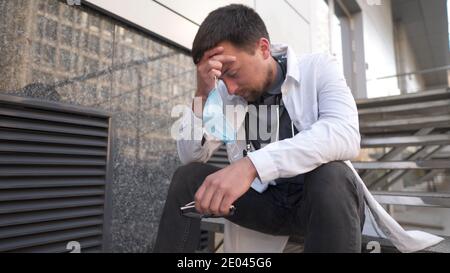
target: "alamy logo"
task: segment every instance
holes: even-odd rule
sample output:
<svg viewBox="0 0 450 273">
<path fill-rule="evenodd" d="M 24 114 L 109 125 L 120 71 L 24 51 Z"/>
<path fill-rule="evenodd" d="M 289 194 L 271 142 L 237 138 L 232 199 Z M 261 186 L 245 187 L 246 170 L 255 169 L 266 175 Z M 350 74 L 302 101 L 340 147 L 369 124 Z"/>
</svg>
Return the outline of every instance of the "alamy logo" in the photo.
<svg viewBox="0 0 450 273">
<path fill-rule="evenodd" d="M 81 244 L 77 241 L 71 241 L 67 243 L 66 248 L 67 250 L 71 250 L 70 253 L 81 253 Z"/>
<path fill-rule="evenodd" d="M 375 241 L 371 241 L 367 243 L 366 248 L 368 250 L 370 250 L 370 253 L 381 253 L 381 246 L 379 242 Z"/>
</svg>

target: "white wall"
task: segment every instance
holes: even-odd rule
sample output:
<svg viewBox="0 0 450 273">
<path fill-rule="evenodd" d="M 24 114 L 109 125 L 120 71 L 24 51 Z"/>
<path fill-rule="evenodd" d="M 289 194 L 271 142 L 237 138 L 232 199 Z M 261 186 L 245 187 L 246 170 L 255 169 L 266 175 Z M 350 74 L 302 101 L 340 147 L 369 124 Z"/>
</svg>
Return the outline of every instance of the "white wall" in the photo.
<svg viewBox="0 0 450 273">
<path fill-rule="evenodd" d="M 222 6 L 227 5 L 231 3 L 237 3 L 246 5 L 254 8 L 254 0 L 198 0 L 157 0 L 158 2 L 179 13 L 193 21 L 199 25 L 201 24 L 208 14 L 210 12 Z"/>
<path fill-rule="evenodd" d="M 420 70 L 419 66 L 417 65 L 415 55 L 407 36 L 406 30 L 402 24 L 398 24 L 395 31 L 396 37 L 397 66 L 398 73 L 405 73 Z M 424 90 L 425 86 L 425 82 L 421 74 L 416 74 L 414 75 L 404 76 L 399 78 L 399 84 L 402 92 L 406 93 L 410 93 L 415 92 L 420 90 Z"/>
<path fill-rule="evenodd" d="M 233 3 L 238 3 L 247 5 L 255 9 L 264 21 L 268 30 L 272 43 L 288 43 L 299 53 L 311 52 L 310 25 L 310 4 L 312 0 L 247 0 L 212 0 L 158 0 L 163 4 L 195 22 L 201 24 L 210 11 L 222 6 Z"/>
<path fill-rule="evenodd" d="M 322 0 L 158 0 L 158 2 L 151 0 L 130 0 L 125 3 L 123 0 L 85 0 L 126 20 L 152 32 L 166 39 L 187 49 L 191 49 L 192 43 L 199 26 L 209 12 L 219 7 L 232 3 L 238 3 L 245 4 L 256 9 L 265 22 L 273 43 L 286 43 L 292 46 L 298 54 L 320 51 L 324 52 L 329 41 L 326 12 Z M 362 9 L 364 40 L 364 54 L 367 67 L 366 76 L 368 80 L 367 93 L 368 97 L 373 97 L 400 94 L 396 78 L 376 81 L 372 79 L 384 76 L 397 74 L 390 0 L 380 0 L 380 5 L 369 5 L 375 1 L 356 0 Z"/>
<path fill-rule="evenodd" d="M 394 42 L 392 16 L 390 0 L 381 0 L 379 5 L 369 5 L 367 0 L 356 0 L 362 10 L 365 53 L 365 60 L 368 67 L 366 71 L 366 77 L 368 81 L 367 90 L 368 97 L 375 97 L 400 94 L 396 78 L 384 80 L 372 80 L 378 77 L 397 74 Z"/>
<path fill-rule="evenodd" d="M 162 5 L 150 0 L 128 0 L 125 5 L 124 0 L 87 0 L 85 1 L 110 12 L 113 14 L 152 32 L 187 49 L 191 49 L 192 43 L 198 28 L 198 27 L 210 11 L 222 6 L 232 3 L 239 3 L 244 4 L 256 9 L 265 22 L 273 43 L 287 43 L 291 45 L 299 55 L 301 53 L 311 52 L 311 3 L 318 0 L 158 0 Z"/>
<path fill-rule="evenodd" d="M 193 38 L 197 32 L 198 26 L 193 22 L 189 21 L 155 2 L 150 0 L 130 0 L 126 1 L 120 0 L 84 0 L 92 5 L 104 10 L 124 20 L 156 34 L 185 48 L 190 49 Z"/>
<path fill-rule="evenodd" d="M 272 43 L 286 43 L 293 47 L 297 54 L 311 52 L 312 48 L 311 43 L 311 34 L 310 17 L 311 13 L 310 6 L 310 0 L 298 0 L 284 1 L 280 0 L 274 1 L 260 0 L 256 0 L 256 10 L 264 21 L 268 30 Z"/>
</svg>

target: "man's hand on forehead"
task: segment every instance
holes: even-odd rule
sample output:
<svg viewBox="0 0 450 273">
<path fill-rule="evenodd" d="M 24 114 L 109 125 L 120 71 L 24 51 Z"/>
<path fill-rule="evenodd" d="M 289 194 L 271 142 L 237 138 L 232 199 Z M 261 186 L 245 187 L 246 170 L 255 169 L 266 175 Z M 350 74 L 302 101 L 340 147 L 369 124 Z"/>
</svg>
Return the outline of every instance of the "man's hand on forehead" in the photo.
<svg viewBox="0 0 450 273">
<path fill-rule="evenodd" d="M 215 85 L 215 79 L 221 77 L 225 73 L 232 63 L 236 61 L 236 57 L 234 56 L 224 54 L 224 48 L 220 46 L 211 49 L 205 52 L 201 60 L 197 65 L 197 89 L 196 96 L 208 97 L 209 91 L 213 89 Z"/>
<path fill-rule="evenodd" d="M 212 58 L 219 61 L 224 62 L 231 62 L 235 61 L 235 56 L 223 54 L 224 50 L 225 49 L 221 46 L 219 46 L 211 49 L 205 52 L 203 58 L 209 59 Z"/>
<path fill-rule="evenodd" d="M 232 55 L 227 55 L 223 54 L 224 48 L 222 47 L 216 47 L 214 48 L 209 50 L 205 52 L 204 57 L 204 58 L 208 59 L 210 66 L 214 68 L 215 75 L 219 77 L 227 71 L 232 64 L 232 63 L 236 61 L 236 57 Z"/>
</svg>

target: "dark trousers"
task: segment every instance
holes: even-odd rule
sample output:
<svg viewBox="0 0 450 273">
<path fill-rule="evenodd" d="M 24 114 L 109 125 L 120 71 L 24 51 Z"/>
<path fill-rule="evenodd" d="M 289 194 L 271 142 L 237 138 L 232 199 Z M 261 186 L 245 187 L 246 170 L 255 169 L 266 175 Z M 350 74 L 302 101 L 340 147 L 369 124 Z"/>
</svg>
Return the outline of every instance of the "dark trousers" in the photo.
<svg viewBox="0 0 450 273">
<path fill-rule="evenodd" d="M 265 192 L 259 193 L 251 188 L 234 203 L 236 210 L 234 215 L 225 218 L 241 226 L 272 235 L 295 235 L 304 237 L 304 252 L 361 252 L 361 233 L 364 221 L 364 202 L 363 191 L 350 168 L 340 161 L 336 161 L 322 165 L 314 170 L 299 177 L 301 182 L 296 181 L 295 177 L 289 179 L 285 182 L 269 187 Z M 173 176 L 161 220 L 155 245 L 154 252 L 194 252 L 198 245 L 200 233 L 200 220 L 180 215 L 180 207 L 194 200 L 194 195 L 206 177 L 220 168 L 211 165 L 202 163 L 191 163 L 178 168 Z"/>
</svg>

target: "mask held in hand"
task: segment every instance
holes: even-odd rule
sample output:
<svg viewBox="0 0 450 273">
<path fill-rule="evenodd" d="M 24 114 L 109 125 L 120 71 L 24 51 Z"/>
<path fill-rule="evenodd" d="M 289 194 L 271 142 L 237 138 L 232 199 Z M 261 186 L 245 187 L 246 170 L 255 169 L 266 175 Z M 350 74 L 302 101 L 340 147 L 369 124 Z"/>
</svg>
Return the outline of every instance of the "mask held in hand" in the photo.
<svg viewBox="0 0 450 273">
<path fill-rule="evenodd" d="M 207 132 L 214 136 L 225 143 L 233 142 L 236 141 L 236 133 L 233 127 L 227 120 L 223 113 L 223 103 L 222 99 L 220 95 L 216 83 L 216 87 L 208 94 L 207 100 L 203 109 L 203 124 Z"/>
<path fill-rule="evenodd" d="M 226 144 L 228 155 L 230 162 L 232 162 L 241 158 L 242 158 L 242 151 L 237 143 L 237 136 L 236 131 L 232 125 L 228 121 L 223 113 L 224 108 L 222 99 L 219 93 L 217 86 L 217 79 L 216 81 L 216 85 L 214 89 L 209 93 L 207 100 L 203 109 L 203 124 L 206 131 L 212 135 Z"/>
</svg>

